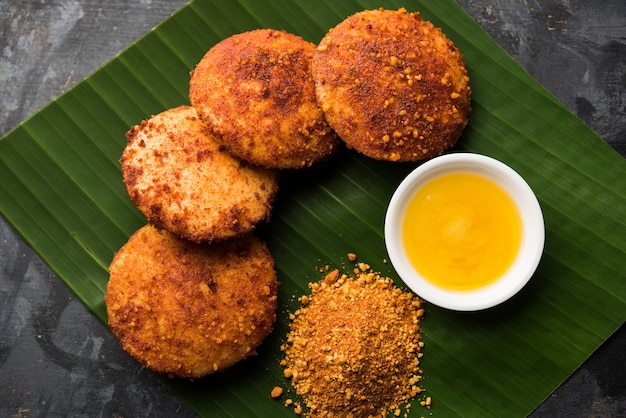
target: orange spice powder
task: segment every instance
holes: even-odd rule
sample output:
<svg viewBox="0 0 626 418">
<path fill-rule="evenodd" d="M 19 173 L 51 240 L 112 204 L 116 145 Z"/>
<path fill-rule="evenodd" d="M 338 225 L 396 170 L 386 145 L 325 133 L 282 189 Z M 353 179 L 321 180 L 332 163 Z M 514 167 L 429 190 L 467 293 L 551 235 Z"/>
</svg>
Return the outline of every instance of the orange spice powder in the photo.
<svg viewBox="0 0 626 418">
<path fill-rule="evenodd" d="M 408 409 L 410 405 L 409 401 L 422 391 L 418 384 L 421 379 L 420 359 L 422 346 L 420 322 L 424 312 L 421 301 L 414 295 L 395 287 L 392 280 L 370 270 L 370 265 L 359 263 L 352 278 L 333 269 L 322 281 L 309 284 L 311 294 L 300 298 L 301 307 L 291 316 L 292 321 L 286 342 L 282 345 L 284 373 L 304 402 L 305 409 L 296 402 L 291 402 L 302 415 L 309 417 L 380 417 L 392 412 L 399 417 L 403 405 Z"/>
</svg>

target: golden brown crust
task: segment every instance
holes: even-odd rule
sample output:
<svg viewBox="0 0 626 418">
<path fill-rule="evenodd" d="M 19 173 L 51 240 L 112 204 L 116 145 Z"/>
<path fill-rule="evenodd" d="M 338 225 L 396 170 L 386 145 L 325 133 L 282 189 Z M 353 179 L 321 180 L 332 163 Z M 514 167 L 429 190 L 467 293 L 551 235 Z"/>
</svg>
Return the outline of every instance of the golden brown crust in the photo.
<svg viewBox="0 0 626 418">
<path fill-rule="evenodd" d="M 109 323 L 112 331 L 126 351 L 141 364 L 154 371 L 178 377 L 197 378 L 228 367 L 252 354 L 266 336 L 270 333 L 276 318 L 278 284 L 272 258 L 266 246 L 252 235 L 212 244 L 197 244 L 180 239 L 165 231 L 159 231 L 150 224 L 138 230 L 116 254 L 110 266 L 110 277 L 105 298 Z"/>
<path fill-rule="evenodd" d="M 251 231 L 259 221 L 269 220 L 272 206 L 278 187 L 278 172 L 250 165 L 237 159 L 222 149 L 213 136 L 199 119 L 194 108 L 189 106 L 181 106 L 163 112 L 131 128 L 127 134 L 127 145 L 120 160 L 127 191 L 132 201 L 150 222 L 179 236 L 196 242 L 217 240 L 237 236 Z"/>
<path fill-rule="evenodd" d="M 316 46 L 295 35 L 282 31 L 260 29 L 235 35 L 223 40 L 208 51 L 191 74 L 189 95 L 191 103 L 197 110 L 201 118 L 211 126 L 227 149 L 240 158 L 255 164 L 272 168 L 297 168 L 309 166 L 327 158 L 336 151 L 339 141 L 325 120 L 323 114 L 316 101 L 314 84 L 311 75 L 310 64 Z"/>
<path fill-rule="evenodd" d="M 467 123 L 470 109 L 470 88 L 462 55 L 454 45 L 441 31 L 430 23 L 421 19 L 419 13 L 409 13 L 402 9 L 395 11 L 379 9 L 361 12 L 349 17 L 327 33 L 318 46 L 313 59 L 312 69 L 318 100 L 330 124 L 347 145 L 372 158 L 391 161 L 415 161 L 437 156 L 456 142 Z"/>
</svg>

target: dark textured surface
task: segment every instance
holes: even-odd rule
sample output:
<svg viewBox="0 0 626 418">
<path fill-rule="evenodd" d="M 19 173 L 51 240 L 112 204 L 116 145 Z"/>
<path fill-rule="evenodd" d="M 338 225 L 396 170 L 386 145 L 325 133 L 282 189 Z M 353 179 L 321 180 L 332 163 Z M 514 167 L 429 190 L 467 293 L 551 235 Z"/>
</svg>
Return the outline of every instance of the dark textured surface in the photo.
<svg viewBox="0 0 626 418">
<path fill-rule="evenodd" d="M 124 353 L 104 325 L 97 321 L 32 251 L 4 220 L 0 217 L 0 417 L 89 417 L 93 416 L 118 417 L 168 416 L 193 417 L 193 413 L 152 374 L 143 369 Z M 459 0 L 461 4 L 491 36 L 542 84 L 616 150 L 626 157 L 626 9 L 622 0 L 556 0 L 534 1 L 508 0 Z M 0 0 L 0 135 L 7 132 L 71 86 L 78 82 L 184 4 L 183 0 L 80 0 L 32 1 Z M 555 417 L 626 417 L 626 329 L 623 327 L 603 345 L 545 402 L 532 414 L 532 418 Z"/>
</svg>

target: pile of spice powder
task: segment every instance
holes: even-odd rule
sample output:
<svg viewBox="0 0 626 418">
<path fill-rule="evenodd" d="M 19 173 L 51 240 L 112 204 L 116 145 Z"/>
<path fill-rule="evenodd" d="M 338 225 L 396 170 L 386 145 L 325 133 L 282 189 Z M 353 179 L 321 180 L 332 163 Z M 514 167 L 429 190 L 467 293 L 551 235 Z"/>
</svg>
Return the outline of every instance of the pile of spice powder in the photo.
<svg viewBox="0 0 626 418">
<path fill-rule="evenodd" d="M 417 385 L 421 378 L 420 359 L 423 345 L 420 332 L 420 321 L 424 312 L 419 299 L 414 295 L 395 287 L 392 280 L 370 270 L 370 266 L 359 262 L 352 278 L 336 270 L 330 271 L 322 281 L 309 284 L 311 295 L 299 298 L 302 307 L 289 317 L 292 321 L 286 342 L 281 346 L 285 358 L 281 361 L 285 377 L 290 378 L 296 392 L 304 402 L 304 409 L 295 402 L 296 411 L 308 417 L 379 417 L 391 412 L 396 416 L 411 407 L 409 401 L 423 390 Z"/>
</svg>

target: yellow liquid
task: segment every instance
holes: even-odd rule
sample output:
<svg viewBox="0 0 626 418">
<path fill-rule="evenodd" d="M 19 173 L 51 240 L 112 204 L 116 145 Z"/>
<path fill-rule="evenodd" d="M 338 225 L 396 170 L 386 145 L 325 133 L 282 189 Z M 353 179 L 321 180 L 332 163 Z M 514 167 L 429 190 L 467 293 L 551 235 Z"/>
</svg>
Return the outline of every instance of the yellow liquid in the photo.
<svg viewBox="0 0 626 418">
<path fill-rule="evenodd" d="M 492 283 L 504 274 L 512 264 L 521 245 L 522 225 L 520 214 L 512 198 L 503 188 L 489 178 L 472 173 L 458 172 L 439 176 L 426 183 L 417 192 L 408 205 L 403 222 L 403 241 L 409 259 L 417 271 L 425 278 L 440 287 L 455 290 L 470 290 Z"/>
</svg>

